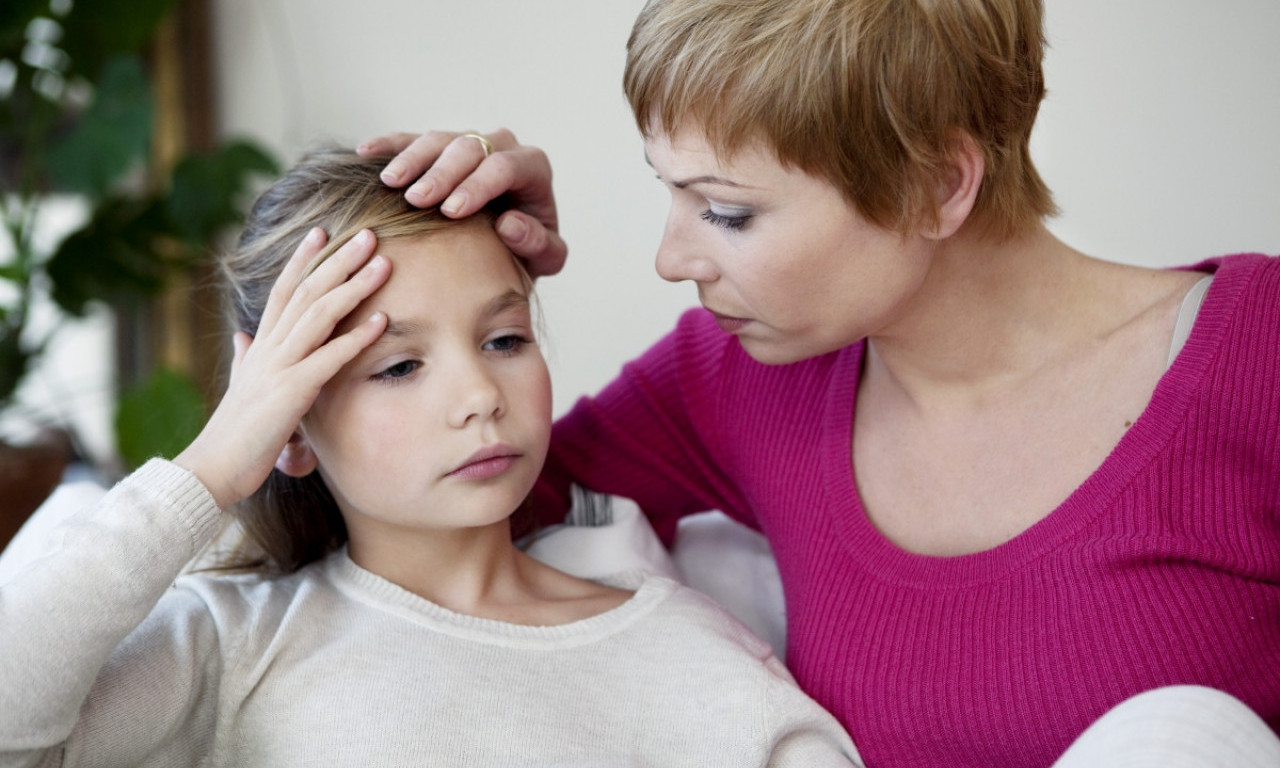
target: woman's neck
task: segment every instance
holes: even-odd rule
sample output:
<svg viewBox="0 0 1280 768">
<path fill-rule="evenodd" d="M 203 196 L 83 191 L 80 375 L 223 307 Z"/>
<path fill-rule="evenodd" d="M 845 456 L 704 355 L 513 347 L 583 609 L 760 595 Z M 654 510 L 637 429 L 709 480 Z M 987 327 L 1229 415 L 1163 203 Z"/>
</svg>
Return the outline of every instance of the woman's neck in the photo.
<svg viewBox="0 0 1280 768">
<path fill-rule="evenodd" d="M 1025 234 L 1005 241 L 993 241 L 962 233 L 936 246 L 932 266 L 923 286 L 894 324 L 869 338 L 866 375 L 883 378 L 920 407 L 953 407 L 955 398 L 974 404 L 1000 396 L 1065 346 L 1094 331 L 1099 320 L 1095 306 L 1101 297 L 1093 288 L 1106 282 L 1098 272 L 1112 267 L 1069 248 L 1040 225 Z"/>
</svg>

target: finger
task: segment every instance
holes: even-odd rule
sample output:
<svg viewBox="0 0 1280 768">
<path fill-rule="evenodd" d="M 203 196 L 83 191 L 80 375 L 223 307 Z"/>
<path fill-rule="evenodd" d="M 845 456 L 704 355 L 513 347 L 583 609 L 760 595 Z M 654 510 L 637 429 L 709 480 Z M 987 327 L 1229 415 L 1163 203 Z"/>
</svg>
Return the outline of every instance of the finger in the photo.
<svg viewBox="0 0 1280 768">
<path fill-rule="evenodd" d="M 287 298 L 287 302 L 280 310 L 279 323 L 268 330 L 272 338 L 276 338 L 275 327 L 281 327 L 281 336 L 290 334 L 293 327 L 310 306 L 330 291 L 348 280 L 369 262 L 377 247 L 377 240 L 371 230 L 363 229 L 341 246 L 295 284 Z M 287 289 L 287 283 L 277 282 L 282 291 Z M 377 286 L 368 286 L 371 292 Z"/>
<path fill-rule="evenodd" d="M 485 144 L 470 135 L 455 135 L 441 150 L 438 155 L 415 182 L 406 190 L 405 197 L 412 204 L 419 207 L 434 206 L 449 197 L 443 209 L 446 214 L 455 217 L 469 215 L 487 203 L 487 199 L 476 200 L 475 207 L 467 207 L 467 190 L 459 185 L 475 172 L 490 157 Z M 489 146 L 498 152 L 498 145 L 489 140 Z"/>
<path fill-rule="evenodd" d="M 394 132 L 364 141 L 356 147 L 356 153 L 364 157 L 372 157 L 393 156 L 401 152 L 409 146 L 420 135 L 415 133 L 401 132 Z"/>
<path fill-rule="evenodd" d="M 428 131 L 418 136 L 397 152 L 382 171 L 381 176 L 382 181 L 392 187 L 403 187 L 415 181 L 431 168 L 443 151 L 461 133 L 445 131 Z"/>
<path fill-rule="evenodd" d="M 318 348 L 298 365 L 298 372 L 313 393 L 311 399 L 318 395 L 321 388 L 366 348 L 377 340 L 386 328 L 388 319 L 385 313 L 379 311 L 373 313 L 366 319 L 345 332 L 335 336 Z"/>
<path fill-rule="evenodd" d="M 293 294 L 304 275 L 307 268 L 324 247 L 327 241 L 326 233 L 321 228 L 312 228 L 298 245 L 273 285 L 259 321 L 256 333 L 260 335 L 268 334 L 275 326 Z"/>
<path fill-rule="evenodd" d="M 511 150 L 497 151 L 469 171 L 465 177 L 458 178 L 467 167 L 460 163 L 458 167 L 446 166 L 444 157 L 424 178 L 439 179 L 434 185 L 437 197 L 445 186 L 456 183 L 456 187 L 441 204 L 441 210 L 450 217 L 461 218 L 474 214 L 490 201 L 505 194 L 512 205 L 538 218 L 545 227 L 554 230 L 559 228 L 553 193 L 551 187 L 551 168 L 545 154 L 536 148 L 519 146 Z"/>
<path fill-rule="evenodd" d="M 495 227 L 499 236 L 512 252 L 525 261 L 526 269 L 532 278 L 557 274 L 563 267 L 567 257 L 567 245 L 558 233 L 547 229 L 535 218 L 518 210 L 510 210 L 500 216 Z"/>
<path fill-rule="evenodd" d="M 300 361 L 312 354 L 334 336 L 336 328 L 358 308 L 360 304 L 381 287 L 390 275 L 391 266 L 386 257 L 377 254 L 356 273 L 307 305 L 280 344 L 282 355 L 281 362 Z"/>
<path fill-rule="evenodd" d="M 233 353 L 233 357 L 231 362 L 230 375 L 231 379 L 235 377 L 252 342 L 253 337 L 242 331 L 238 331 L 232 335 Z"/>
</svg>

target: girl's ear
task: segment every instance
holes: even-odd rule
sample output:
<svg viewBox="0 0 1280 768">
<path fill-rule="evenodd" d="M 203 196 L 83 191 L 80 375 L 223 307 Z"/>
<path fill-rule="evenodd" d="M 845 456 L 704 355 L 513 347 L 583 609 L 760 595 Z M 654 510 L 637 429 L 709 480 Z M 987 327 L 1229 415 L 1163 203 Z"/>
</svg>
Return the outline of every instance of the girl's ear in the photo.
<svg viewBox="0 0 1280 768">
<path fill-rule="evenodd" d="M 926 228 L 924 235 L 931 239 L 942 240 L 954 235 L 962 226 L 972 211 L 984 177 L 985 163 L 982 153 L 973 138 L 963 131 L 956 131 L 952 136 L 949 168 L 940 186 L 938 204 L 938 219 L 937 226 Z"/>
<path fill-rule="evenodd" d="M 274 466 L 283 473 L 292 477 L 299 478 L 307 476 L 317 468 L 319 462 L 306 439 L 299 431 L 295 431 L 281 452 Z"/>
</svg>

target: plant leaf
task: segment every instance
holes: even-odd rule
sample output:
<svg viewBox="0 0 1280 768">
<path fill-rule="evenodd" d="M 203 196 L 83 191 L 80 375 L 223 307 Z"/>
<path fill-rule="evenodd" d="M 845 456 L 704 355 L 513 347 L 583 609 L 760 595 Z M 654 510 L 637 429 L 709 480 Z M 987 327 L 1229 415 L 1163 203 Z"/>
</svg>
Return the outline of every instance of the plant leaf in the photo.
<svg viewBox="0 0 1280 768">
<path fill-rule="evenodd" d="M 63 240 L 44 268 L 52 283 L 51 294 L 55 302 L 71 315 L 82 316 L 89 301 L 96 299 L 112 299 L 156 293 L 162 286 L 167 265 L 154 248 L 157 203 L 115 199 L 97 210 L 89 223 Z"/>
<path fill-rule="evenodd" d="M 204 402 L 197 388 L 188 376 L 167 368 L 158 368 L 142 384 L 122 395 L 116 414 L 115 427 L 119 452 L 128 467 L 134 469 L 153 456 L 172 458 L 182 451 L 199 433 L 206 418 Z"/>
<path fill-rule="evenodd" d="M 92 102 L 69 133 L 49 150 L 47 160 L 52 178 L 60 188 L 86 193 L 95 198 L 102 198 L 123 174 L 146 161 L 150 146 L 153 105 L 149 82 L 141 61 L 135 56 L 114 57 L 104 69 L 102 78 L 97 84 Z"/>
<path fill-rule="evenodd" d="M 112 57 L 121 54 L 138 54 L 153 38 L 157 28 L 176 4 L 174 0 L 130 0 L 126 5 L 117 0 L 75 0 L 70 12 L 59 20 L 63 28 L 63 37 L 58 44 L 71 58 L 74 71 L 97 80 L 100 68 Z"/>
<path fill-rule="evenodd" d="M 49 7 L 48 0 L 5 0 L 0 6 L 0 57 L 17 58 L 26 41 L 26 30 L 31 20 L 37 16 L 46 15 Z"/>
<path fill-rule="evenodd" d="M 247 194 L 256 175 L 276 175 L 279 171 L 276 161 L 255 145 L 246 141 L 230 141 L 208 153 L 193 153 L 186 156 L 175 166 L 167 202 L 168 213 L 174 224 L 175 231 L 191 245 L 198 246 L 208 242 L 225 227 L 242 222 L 243 199 Z"/>
</svg>

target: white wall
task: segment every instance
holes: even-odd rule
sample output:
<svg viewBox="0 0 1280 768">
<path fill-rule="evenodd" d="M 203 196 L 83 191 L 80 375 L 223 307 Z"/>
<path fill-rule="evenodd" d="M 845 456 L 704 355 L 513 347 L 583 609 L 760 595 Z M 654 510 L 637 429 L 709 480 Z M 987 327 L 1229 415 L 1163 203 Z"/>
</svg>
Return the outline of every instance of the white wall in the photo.
<svg viewBox="0 0 1280 768">
<path fill-rule="evenodd" d="M 391 130 L 512 128 L 523 141 L 543 147 L 552 159 L 564 234 L 571 246 L 570 262 L 561 277 L 538 281 L 548 320 L 557 412 L 609 380 L 621 365 L 668 329 L 680 310 L 697 302 L 691 287 L 666 285 L 652 270 L 652 256 L 663 224 L 666 196 L 642 160 L 641 146 L 620 89 L 625 40 L 640 0 L 213 0 L 222 133 L 252 136 L 291 160 L 302 145 L 322 137 L 350 143 Z M 1280 141 L 1280 2 L 1270 0 L 1046 0 L 1051 49 L 1046 64 L 1049 93 L 1033 143 L 1034 154 L 1064 212 L 1051 227 L 1074 245 L 1103 258 L 1150 265 L 1183 264 L 1223 252 L 1253 249 L 1280 254 Z"/>
</svg>

